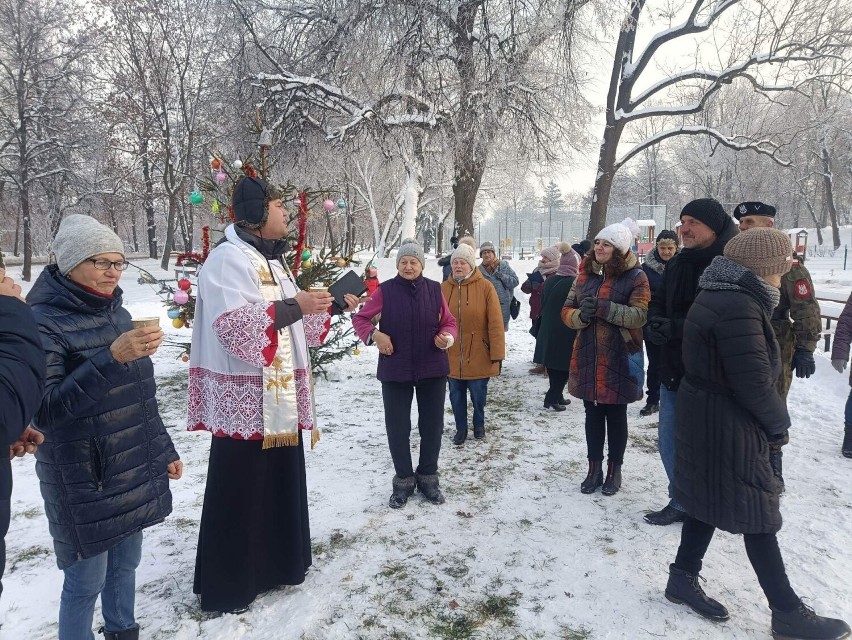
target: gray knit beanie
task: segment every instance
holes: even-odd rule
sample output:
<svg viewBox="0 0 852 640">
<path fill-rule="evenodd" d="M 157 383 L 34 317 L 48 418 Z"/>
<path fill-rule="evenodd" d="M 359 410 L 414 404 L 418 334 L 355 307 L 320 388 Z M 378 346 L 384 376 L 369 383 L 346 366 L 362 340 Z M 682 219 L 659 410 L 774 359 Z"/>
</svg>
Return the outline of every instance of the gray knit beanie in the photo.
<svg viewBox="0 0 852 640">
<path fill-rule="evenodd" d="M 459 246 L 454 251 L 451 256 L 451 262 L 457 259 L 463 259 L 470 265 L 472 270 L 476 268 L 476 257 L 474 249 L 467 244 L 460 241 Z"/>
<path fill-rule="evenodd" d="M 481 258 L 483 252 L 490 251 L 496 254 L 495 245 L 490 241 L 486 241 L 481 244 L 479 250 L 479 254 Z"/>
<path fill-rule="evenodd" d="M 73 214 L 65 217 L 62 221 L 52 245 L 52 251 L 61 274 L 66 275 L 77 266 L 87 259 L 103 253 L 118 253 L 124 256 L 125 252 L 122 240 L 109 228 L 89 215 Z"/>
<path fill-rule="evenodd" d="M 398 267 L 400 262 L 403 257 L 416 257 L 424 268 L 425 266 L 425 260 L 423 248 L 414 238 L 407 238 L 402 241 L 396 257 L 396 266 Z"/>
<path fill-rule="evenodd" d="M 771 228 L 753 228 L 735 235 L 724 247 L 724 256 L 750 270 L 759 276 L 764 276 L 777 274 L 783 275 L 790 271 L 792 264 L 792 247 L 789 237 L 782 231 Z"/>
</svg>

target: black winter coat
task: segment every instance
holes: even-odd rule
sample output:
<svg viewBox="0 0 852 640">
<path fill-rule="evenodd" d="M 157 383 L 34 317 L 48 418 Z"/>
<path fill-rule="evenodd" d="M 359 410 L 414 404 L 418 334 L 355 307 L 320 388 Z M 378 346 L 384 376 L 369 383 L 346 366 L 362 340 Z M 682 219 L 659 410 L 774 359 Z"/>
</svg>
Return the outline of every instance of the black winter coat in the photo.
<svg viewBox="0 0 852 640">
<path fill-rule="evenodd" d="M 40 404 L 43 393 L 45 370 L 45 356 L 41 343 L 37 326 L 29 306 L 20 300 L 9 296 L 0 296 L 0 435 L 4 446 L 12 444 L 22 433 Z"/>
<path fill-rule="evenodd" d="M 60 275 L 55 264 L 44 269 L 28 296 L 41 332 L 43 347 L 47 354 L 47 375 L 45 395 L 34 423 L 45 435 L 45 442 L 36 452 L 38 477 L 59 566 L 63 569 L 78 559 L 92 557 L 106 551 L 128 536 L 163 520 L 173 509 L 166 466 L 179 458 L 158 413 L 153 366 L 148 356 L 122 365 L 113 358 L 109 348 L 113 341 L 132 328 L 130 315 L 122 306 L 122 289 L 117 288 L 112 300 L 90 293 Z"/>
<path fill-rule="evenodd" d="M 720 256 L 706 271 L 701 281 L 702 290 L 689 310 L 684 326 L 683 355 L 685 374 L 677 393 L 676 416 L 676 455 L 675 496 L 690 516 L 731 533 L 767 533 L 779 531 L 782 522 L 779 507 L 780 488 L 770 466 L 767 439 L 783 434 L 790 424 L 788 412 L 776 389 L 776 381 L 781 370 L 779 350 L 770 321 L 771 310 L 762 302 L 757 275 Z M 715 286 L 711 281 L 725 280 L 725 288 L 738 279 L 749 286 L 739 289 L 706 289 Z M 727 278 L 719 275 L 720 270 L 738 275 Z"/>
<path fill-rule="evenodd" d="M 23 302 L 10 296 L 0 296 L 0 441 L 0 540 L 0 579 L 5 567 L 5 547 L 2 543 L 10 521 L 10 501 L 12 490 L 12 474 L 10 461 L 6 453 L 8 445 L 12 444 L 22 433 L 40 404 L 43 392 L 45 369 L 45 358 L 36 324 L 29 307 Z"/>
<path fill-rule="evenodd" d="M 561 317 L 562 308 L 575 280 L 573 276 L 553 275 L 548 277 L 543 286 L 539 330 L 537 335 L 533 361 L 542 364 L 547 368 L 566 372 L 570 371 L 570 364 L 576 331 L 563 323 Z"/>
<path fill-rule="evenodd" d="M 739 232 L 732 218 L 726 218 L 725 227 L 711 245 L 702 249 L 683 249 L 666 263 L 662 282 L 653 296 L 648 308 L 647 325 L 652 325 L 657 319 L 664 318 L 671 320 L 672 332 L 670 340 L 661 346 L 658 367 L 660 382 L 672 391 L 676 391 L 683 373 L 682 344 L 684 320 L 698 292 L 698 282 L 701 275 L 715 257 L 722 255 L 726 243 Z"/>
</svg>

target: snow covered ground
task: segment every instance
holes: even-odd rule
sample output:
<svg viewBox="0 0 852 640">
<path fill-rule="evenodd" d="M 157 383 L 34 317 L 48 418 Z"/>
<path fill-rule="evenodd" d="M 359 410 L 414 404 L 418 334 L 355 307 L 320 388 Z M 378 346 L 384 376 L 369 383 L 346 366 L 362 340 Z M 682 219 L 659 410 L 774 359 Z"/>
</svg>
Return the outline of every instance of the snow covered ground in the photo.
<svg viewBox="0 0 852 640">
<path fill-rule="evenodd" d="M 663 599 L 663 590 L 679 539 L 680 528 L 645 525 L 642 514 L 665 505 L 665 475 L 656 450 L 656 418 L 638 418 L 639 402 L 629 407 L 630 440 L 625 458 L 623 489 L 613 497 L 579 494 L 586 468 L 582 405 L 576 401 L 560 415 L 542 410 L 546 378 L 527 374 L 533 347 L 525 295 L 517 293 L 524 302 L 520 320 L 511 323 L 504 373 L 489 386 L 486 440 L 452 446 L 452 417 L 448 402 L 441 468 L 446 504 L 434 507 L 415 495 L 406 508 L 396 511 L 386 507 L 393 471 L 386 443 L 374 348 L 339 363 L 330 381 L 319 381 L 315 393 L 323 436 L 315 450 L 307 453 L 314 564 L 303 585 L 276 590 L 260 597 L 245 615 L 210 616 L 201 612 L 191 589 L 210 435 L 184 432 L 186 365 L 177 359 L 180 347 L 163 348 L 155 357 L 161 412 L 186 466 L 183 480 L 173 483 L 175 513 L 164 523 L 146 531 L 137 587 L 137 617 L 146 639 L 302 639 L 307 640 L 413 638 L 574 639 L 591 638 L 769 638 L 770 613 L 738 537 L 718 532 L 704 562 L 705 589 L 730 609 L 731 621 L 717 625 Z M 787 491 L 781 502 L 785 523 L 779 539 L 793 585 L 820 613 L 852 619 L 852 461 L 840 456 L 848 375 L 838 375 L 819 351 L 815 377 L 794 381 L 789 401 L 793 421 L 790 445 L 785 448 Z M 31 456 L 12 462 L 15 480 L 2 601 L 3 638 L 54 639 L 62 575 L 56 566 Z M 165 326 L 165 311 L 151 287 L 137 284 L 133 268 L 124 274 L 125 305 L 133 315 L 160 315 Z M 818 293 L 845 300 L 852 285 L 852 273 L 814 262 L 812 267 Z M 380 279 L 394 275 L 393 260 L 380 260 Z M 512 265 L 522 279 L 535 263 L 515 261 Z M 165 278 L 153 260 L 141 260 L 140 265 Z M 425 275 L 439 279 L 439 268 L 431 258 Z M 187 340 L 188 331 L 167 329 L 172 338 Z M 9 274 L 18 279 L 20 268 L 12 267 Z"/>
</svg>

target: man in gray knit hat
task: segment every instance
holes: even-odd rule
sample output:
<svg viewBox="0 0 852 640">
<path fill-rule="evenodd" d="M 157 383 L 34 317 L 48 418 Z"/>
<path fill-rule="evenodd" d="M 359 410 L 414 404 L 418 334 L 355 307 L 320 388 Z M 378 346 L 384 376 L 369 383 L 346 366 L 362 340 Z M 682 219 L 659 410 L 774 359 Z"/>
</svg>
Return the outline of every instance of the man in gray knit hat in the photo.
<svg viewBox="0 0 852 640">
<path fill-rule="evenodd" d="M 519 284 L 519 278 L 506 261 L 497 257 L 494 243 L 487 241 L 480 246 L 480 257 L 482 261 L 480 269 L 484 277 L 492 283 L 498 295 L 503 316 L 504 328 L 507 331 L 510 318 L 510 306 L 514 296 L 514 290 Z"/>
</svg>

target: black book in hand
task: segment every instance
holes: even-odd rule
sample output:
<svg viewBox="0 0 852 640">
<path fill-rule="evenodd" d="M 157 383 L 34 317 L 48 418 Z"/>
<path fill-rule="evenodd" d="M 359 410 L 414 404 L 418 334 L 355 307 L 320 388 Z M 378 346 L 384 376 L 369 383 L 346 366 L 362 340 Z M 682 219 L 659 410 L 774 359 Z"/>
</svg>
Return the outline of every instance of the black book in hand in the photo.
<svg viewBox="0 0 852 640">
<path fill-rule="evenodd" d="M 361 277 L 353 270 L 350 270 L 329 286 L 328 291 L 334 298 L 334 304 L 341 313 L 347 306 L 344 295 L 348 293 L 360 297 L 367 289 L 366 285 Z"/>
</svg>

